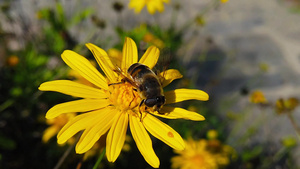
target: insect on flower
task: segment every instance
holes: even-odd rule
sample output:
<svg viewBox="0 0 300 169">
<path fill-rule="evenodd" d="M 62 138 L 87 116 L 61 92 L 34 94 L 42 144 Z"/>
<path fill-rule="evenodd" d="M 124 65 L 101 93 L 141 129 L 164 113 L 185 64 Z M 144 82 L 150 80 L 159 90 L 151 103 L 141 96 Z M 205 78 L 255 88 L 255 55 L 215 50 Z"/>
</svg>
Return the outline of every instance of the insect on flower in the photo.
<svg viewBox="0 0 300 169">
<path fill-rule="evenodd" d="M 166 101 L 163 92 L 162 84 L 159 79 L 157 75 L 147 66 L 143 64 L 139 63 L 133 63 L 128 69 L 126 74 L 120 69 L 122 68 L 117 67 L 115 71 L 117 72 L 124 77 L 120 83 L 122 83 L 128 82 L 133 86 L 135 91 L 139 93 L 139 95 L 142 99 L 139 105 L 139 112 L 142 116 L 141 110 L 140 110 L 143 105 L 145 105 L 145 112 L 149 107 L 152 111 L 156 111 L 160 114 L 164 114 L 160 112 L 160 108 L 164 105 Z M 114 84 L 110 84 L 110 85 L 119 84 L 119 83 L 112 83 Z M 142 121 L 142 117 L 141 115 L 141 119 Z"/>
<path fill-rule="evenodd" d="M 78 132 L 83 131 L 81 136 L 75 147 L 76 153 L 81 154 L 86 152 L 91 149 L 94 145 L 103 135 L 107 133 L 106 144 L 106 155 L 109 162 L 115 162 L 120 154 L 125 141 L 126 135 L 129 127 L 132 136 L 145 161 L 155 168 L 159 167 L 160 162 L 153 149 L 152 142 L 148 132 L 174 149 L 179 150 L 183 150 L 185 146 L 184 142 L 180 135 L 168 125 L 159 120 L 156 116 L 168 119 L 184 119 L 196 121 L 203 121 L 205 118 L 200 114 L 177 107 L 169 106 L 171 104 L 189 100 L 199 100 L 206 101 L 209 97 L 207 93 L 203 91 L 195 89 L 177 89 L 165 92 L 161 89 L 168 85 L 174 80 L 183 77 L 177 69 L 169 69 L 156 75 L 151 69 L 156 65 L 160 53 L 158 47 L 150 46 L 139 60 L 137 47 L 134 41 L 130 38 L 126 38 L 124 44 L 121 57 L 115 60 L 111 57 L 102 49 L 91 43 L 85 44 L 93 54 L 97 62 L 105 76 L 101 73 L 84 57 L 70 50 L 65 50 L 62 54 L 63 61 L 71 68 L 77 72 L 84 78 L 93 84 L 92 86 L 82 84 L 69 80 L 56 80 L 42 83 L 38 90 L 59 92 L 79 98 L 76 100 L 58 104 L 49 109 L 46 115 L 46 119 L 52 119 L 62 114 L 69 113 L 79 113 L 75 117 L 70 120 L 60 131 L 57 136 L 57 140 L 58 144 L 63 144 Z M 161 76 L 164 80 L 160 80 Z"/>
</svg>

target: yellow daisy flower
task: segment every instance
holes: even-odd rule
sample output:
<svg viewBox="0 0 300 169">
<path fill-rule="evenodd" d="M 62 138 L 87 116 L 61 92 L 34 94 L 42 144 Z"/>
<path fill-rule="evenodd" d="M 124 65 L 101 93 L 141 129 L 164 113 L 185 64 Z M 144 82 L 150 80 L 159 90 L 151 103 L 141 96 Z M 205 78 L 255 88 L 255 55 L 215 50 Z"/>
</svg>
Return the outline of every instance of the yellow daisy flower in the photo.
<svg viewBox="0 0 300 169">
<path fill-rule="evenodd" d="M 284 99 L 281 98 L 276 101 L 275 106 L 276 112 L 279 114 L 291 112 L 295 110 L 295 109 L 299 104 L 299 100 L 296 98 L 290 97 L 292 98 Z"/>
<path fill-rule="evenodd" d="M 207 150 L 207 141 L 203 139 L 196 141 L 192 139 L 189 139 L 185 141 L 186 145 L 186 147 L 183 151 L 179 151 L 175 150 L 175 153 L 179 154 L 179 155 L 172 158 L 171 160 L 172 164 L 171 167 L 174 169 L 214 169 L 218 168 L 218 165 L 215 158 L 213 154 L 208 151 Z"/>
<path fill-rule="evenodd" d="M 158 116 L 169 119 L 178 119 L 180 118 L 199 121 L 206 119 L 200 114 L 177 107 L 166 106 L 170 104 L 192 99 L 201 100 L 208 100 L 208 94 L 200 90 L 184 89 L 178 89 L 166 92 L 164 94 L 166 101 L 166 105 L 160 109 L 160 114 L 150 109 L 145 110 L 139 106 L 142 100 L 138 92 L 130 83 L 126 82 L 120 83 L 123 77 L 114 70 L 114 64 L 106 52 L 102 49 L 90 43 L 85 45 L 90 49 L 106 77 L 103 76 L 86 58 L 70 50 L 63 51 L 62 58 L 67 65 L 81 74 L 86 79 L 95 85 L 95 87 L 88 86 L 68 80 L 57 80 L 44 83 L 40 85 L 39 90 L 46 91 L 54 91 L 81 98 L 81 99 L 59 104 L 51 108 L 46 115 L 46 119 L 52 119 L 63 113 L 82 112 L 66 124 L 60 131 L 57 136 L 59 145 L 65 142 L 79 131 L 84 130 L 75 148 L 77 154 L 84 153 L 90 149 L 102 135 L 107 133 L 106 144 L 106 154 L 108 161 L 113 162 L 117 159 L 124 144 L 127 129 L 129 124 L 130 130 L 136 145 L 146 161 L 153 167 L 158 168 L 160 163 L 152 147 L 152 142 L 148 132 L 173 148 L 177 150 L 183 150 L 185 146 L 184 142 L 180 135 L 168 125 L 159 120 L 154 116 Z M 126 38 L 123 48 L 122 55 L 122 60 L 119 68 L 125 72 L 134 63 L 138 62 L 137 46 L 132 39 Z M 139 63 L 146 65 L 151 69 L 155 66 L 160 53 L 158 48 L 151 46 L 146 51 L 139 61 Z M 169 69 L 162 73 L 165 79 L 162 84 L 163 88 L 175 79 L 183 77 L 176 69 Z"/>
<path fill-rule="evenodd" d="M 230 159 L 235 156 L 235 152 L 233 148 L 227 145 L 223 145 L 219 140 L 215 139 L 209 140 L 201 139 L 197 141 L 190 138 L 186 141 L 185 139 L 186 147 L 184 151 L 180 151 L 176 150 L 175 151 L 178 155 L 172 158 L 171 161 L 172 165 L 170 166 L 174 169 L 214 169 L 221 168 L 226 166 L 230 163 Z"/>
<path fill-rule="evenodd" d="M 267 103 L 267 99 L 265 97 L 263 92 L 258 90 L 255 91 L 251 93 L 253 94 L 251 94 L 249 100 L 250 98 L 250 102 L 258 104 L 258 103 L 262 103 L 263 104 Z"/>
<path fill-rule="evenodd" d="M 164 10 L 164 4 L 162 3 L 169 3 L 170 0 L 131 0 L 129 4 L 129 8 L 131 8 L 135 10 L 135 13 L 140 13 L 142 9 L 146 6 L 149 13 L 153 15 L 156 11 L 163 12 Z"/>
</svg>

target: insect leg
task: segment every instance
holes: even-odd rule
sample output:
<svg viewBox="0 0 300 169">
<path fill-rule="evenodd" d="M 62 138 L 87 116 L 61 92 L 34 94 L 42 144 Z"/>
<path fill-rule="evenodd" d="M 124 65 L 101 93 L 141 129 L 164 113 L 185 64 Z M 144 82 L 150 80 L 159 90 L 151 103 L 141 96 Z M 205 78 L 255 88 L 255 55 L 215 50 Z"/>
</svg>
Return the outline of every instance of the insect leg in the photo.
<svg viewBox="0 0 300 169">
<path fill-rule="evenodd" d="M 143 99 L 140 103 L 138 108 L 139 110 L 140 116 L 141 114 L 140 118 L 140 122 L 142 122 L 142 113 L 140 109 L 140 108 L 144 103 L 145 99 Z"/>
<path fill-rule="evenodd" d="M 108 84 L 108 86 L 114 85 L 123 84 L 125 82 L 120 81 L 122 82 L 112 83 Z"/>
</svg>

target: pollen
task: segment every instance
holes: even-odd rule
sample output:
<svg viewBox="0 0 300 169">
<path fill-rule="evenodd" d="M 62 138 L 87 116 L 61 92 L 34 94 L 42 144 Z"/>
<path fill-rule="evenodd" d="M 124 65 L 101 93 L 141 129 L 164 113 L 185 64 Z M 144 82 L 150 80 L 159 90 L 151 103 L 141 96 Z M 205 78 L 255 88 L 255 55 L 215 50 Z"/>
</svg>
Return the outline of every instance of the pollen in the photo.
<svg viewBox="0 0 300 169">
<path fill-rule="evenodd" d="M 112 84 L 109 86 L 109 90 L 107 93 L 110 100 L 115 107 L 120 110 L 124 112 L 128 110 L 133 110 L 134 112 L 138 111 L 138 107 L 141 101 L 141 99 L 139 95 L 134 89 L 131 84 L 130 84 L 126 82 L 125 83 L 117 84 Z"/>
</svg>

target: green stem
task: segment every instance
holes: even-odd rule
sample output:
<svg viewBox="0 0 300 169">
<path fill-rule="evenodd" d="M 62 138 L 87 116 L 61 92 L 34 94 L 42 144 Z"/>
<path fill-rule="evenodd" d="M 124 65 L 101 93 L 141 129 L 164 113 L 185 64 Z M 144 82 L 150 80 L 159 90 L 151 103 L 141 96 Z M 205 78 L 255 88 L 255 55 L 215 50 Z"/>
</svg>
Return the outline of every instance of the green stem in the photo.
<svg viewBox="0 0 300 169">
<path fill-rule="evenodd" d="M 4 103 L 0 105 L 0 112 L 1 112 L 7 108 L 14 104 L 14 100 L 10 100 L 12 99 L 5 101 Z"/>
<path fill-rule="evenodd" d="M 70 153 L 71 151 L 75 146 L 75 144 L 71 145 L 70 145 L 66 151 L 65 151 L 63 155 L 58 162 L 54 168 L 55 169 L 59 169 L 67 157 Z"/>
<path fill-rule="evenodd" d="M 266 169 L 270 168 L 270 167 L 281 159 L 282 159 L 282 157 L 288 153 L 288 149 L 286 147 L 282 147 L 281 149 L 277 151 L 275 155 L 270 159 L 268 159 L 264 160 L 264 161 L 261 166 L 261 169 Z"/>
<path fill-rule="evenodd" d="M 215 0 L 213 1 L 208 3 L 202 10 L 198 15 L 200 16 L 204 16 L 205 15 L 211 10 L 215 8 L 219 5 L 219 0 Z M 190 20 L 183 24 L 183 25 L 181 28 L 180 27 L 178 32 L 182 32 L 186 30 L 189 27 L 194 24 L 195 20 L 193 19 L 191 20 Z"/>
<path fill-rule="evenodd" d="M 290 120 L 293 127 L 297 133 L 298 137 L 300 137 L 300 128 L 297 124 L 295 120 L 292 115 L 292 112 L 288 112 L 287 114 L 289 119 Z"/>
<path fill-rule="evenodd" d="M 59 160 L 55 167 L 53 168 L 55 169 L 59 169 L 69 154 L 70 154 L 71 150 L 73 150 L 79 139 L 82 133 L 82 131 L 77 137 L 76 135 L 76 140 L 74 144 L 70 145 L 66 151 L 65 151 L 63 155 Z"/>
<path fill-rule="evenodd" d="M 170 29 L 175 29 L 175 24 L 177 19 L 178 13 L 178 9 L 174 9 L 175 7 L 172 8 L 171 16 Z"/>
<path fill-rule="evenodd" d="M 106 149 L 105 146 L 103 150 L 99 156 L 98 160 L 97 161 L 93 167 L 93 169 L 97 169 L 103 158 L 106 152 Z"/>
</svg>

